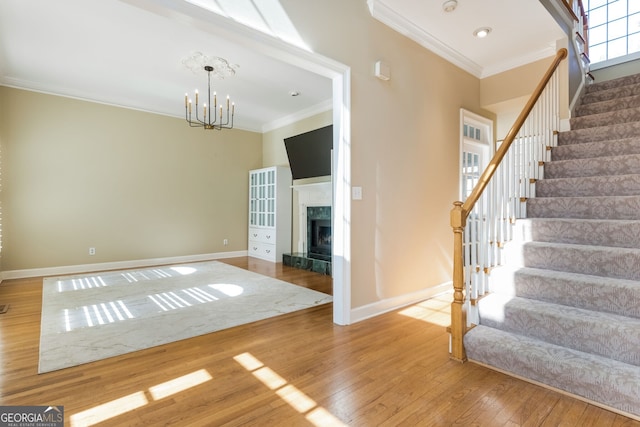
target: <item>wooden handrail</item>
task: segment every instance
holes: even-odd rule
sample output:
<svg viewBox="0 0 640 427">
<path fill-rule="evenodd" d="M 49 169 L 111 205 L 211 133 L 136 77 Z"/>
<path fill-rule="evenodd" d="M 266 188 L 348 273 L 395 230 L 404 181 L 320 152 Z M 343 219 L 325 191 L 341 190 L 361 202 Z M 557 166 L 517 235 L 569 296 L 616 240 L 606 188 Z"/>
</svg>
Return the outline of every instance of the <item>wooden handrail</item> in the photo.
<svg viewBox="0 0 640 427">
<path fill-rule="evenodd" d="M 555 71 L 562 60 L 567 57 L 568 52 L 566 48 L 562 48 L 557 53 L 552 63 L 533 93 L 499 148 L 479 179 L 477 184 L 472 191 L 463 204 L 462 208 L 465 218 L 467 217 L 485 189 L 496 170 L 521 128 L 543 91 Z"/>
<path fill-rule="evenodd" d="M 467 359 L 463 342 L 463 338 L 467 328 L 465 307 L 463 259 L 463 234 L 469 214 L 486 188 L 536 103 L 561 62 L 568 54 L 567 49 L 562 48 L 557 53 L 554 59 L 500 146 L 484 171 L 470 194 L 464 202 L 456 201 L 450 215 L 450 222 L 454 235 L 453 276 L 454 299 L 451 306 L 451 359 L 463 362 Z"/>
</svg>

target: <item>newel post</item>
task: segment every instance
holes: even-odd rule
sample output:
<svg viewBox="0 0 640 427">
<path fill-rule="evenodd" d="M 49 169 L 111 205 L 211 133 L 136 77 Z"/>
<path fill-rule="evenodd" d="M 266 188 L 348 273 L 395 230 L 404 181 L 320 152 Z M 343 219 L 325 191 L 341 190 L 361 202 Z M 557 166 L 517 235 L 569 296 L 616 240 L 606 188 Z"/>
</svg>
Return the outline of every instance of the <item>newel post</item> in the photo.
<svg viewBox="0 0 640 427">
<path fill-rule="evenodd" d="M 466 319 L 464 287 L 463 256 L 463 233 L 466 222 L 466 217 L 462 208 L 463 202 L 456 201 L 450 215 L 450 220 L 454 235 L 453 276 L 454 298 L 451 307 L 451 359 L 462 362 L 467 360 L 463 342 L 463 338 L 466 331 Z"/>
</svg>

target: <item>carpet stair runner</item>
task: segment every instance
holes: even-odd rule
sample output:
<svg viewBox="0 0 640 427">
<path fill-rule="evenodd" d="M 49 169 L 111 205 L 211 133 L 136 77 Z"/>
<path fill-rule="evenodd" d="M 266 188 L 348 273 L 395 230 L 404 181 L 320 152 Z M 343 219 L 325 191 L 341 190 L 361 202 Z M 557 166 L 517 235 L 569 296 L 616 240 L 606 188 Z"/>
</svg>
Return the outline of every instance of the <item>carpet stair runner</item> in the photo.
<svg viewBox="0 0 640 427">
<path fill-rule="evenodd" d="M 589 85 L 576 110 L 576 117 L 571 119 L 571 131 L 560 133 L 557 147 L 552 150 L 552 160 L 544 165 L 544 178 L 536 183 L 536 197 L 527 201 L 527 219 L 518 220 L 514 228 L 516 237 L 504 250 L 507 259 L 504 266 L 492 272 L 492 292 L 478 301 L 480 322 L 464 336 L 468 359 L 571 393 L 601 406 L 640 420 L 640 74 Z"/>
</svg>

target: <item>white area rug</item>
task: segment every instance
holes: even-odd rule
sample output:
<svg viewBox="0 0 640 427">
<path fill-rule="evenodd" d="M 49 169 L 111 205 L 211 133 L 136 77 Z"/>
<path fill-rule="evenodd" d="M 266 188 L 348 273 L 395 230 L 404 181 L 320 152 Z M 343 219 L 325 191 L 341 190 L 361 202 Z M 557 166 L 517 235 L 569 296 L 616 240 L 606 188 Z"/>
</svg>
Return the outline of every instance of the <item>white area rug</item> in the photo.
<svg viewBox="0 0 640 427">
<path fill-rule="evenodd" d="M 39 373 L 47 372 L 135 351 L 208 333 L 331 302 L 332 296 L 212 260 L 208 262 L 50 278 L 44 279 L 40 346 Z"/>
</svg>

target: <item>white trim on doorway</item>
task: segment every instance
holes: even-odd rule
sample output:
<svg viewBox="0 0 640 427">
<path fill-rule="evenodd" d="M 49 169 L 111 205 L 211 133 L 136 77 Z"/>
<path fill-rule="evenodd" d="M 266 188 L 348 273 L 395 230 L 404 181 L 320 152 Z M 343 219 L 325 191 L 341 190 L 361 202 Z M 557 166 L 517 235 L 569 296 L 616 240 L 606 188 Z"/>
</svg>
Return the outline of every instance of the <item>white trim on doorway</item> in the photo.
<svg viewBox="0 0 640 427">
<path fill-rule="evenodd" d="M 344 325 L 352 323 L 351 296 L 351 243 L 350 239 L 351 205 L 351 175 L 350 112 L 351 108 L 350 91 L 350 67 L 320 54 L 306 50 L 215 13 L 202 13 L 202 9 L 181 0 L 167 0 L 160 2 L 149 0 L 122 0 L 127 3 L 168 18 L 188 22 L 202 30 L 216 34 L 241 45 L 273 58 L 331 79 L 333 83 L 333 125 L 334 135 L 332 180 L 334 185 L 333 226 L 334 251 L 332 264 L 333 278 L 333 321 L 337 324 Z"/>
</svg>

